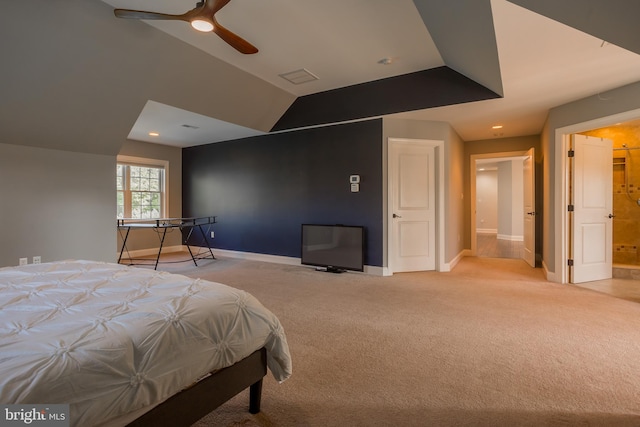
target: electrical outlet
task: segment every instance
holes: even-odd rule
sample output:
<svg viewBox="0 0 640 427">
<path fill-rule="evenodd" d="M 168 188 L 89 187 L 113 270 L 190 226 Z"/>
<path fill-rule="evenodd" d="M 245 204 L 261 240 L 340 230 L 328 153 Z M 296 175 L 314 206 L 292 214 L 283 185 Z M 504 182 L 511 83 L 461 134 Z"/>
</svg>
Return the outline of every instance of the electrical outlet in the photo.
<svg viewBox="0 0 640 427">
<path fill-rule="evenodd" d="M 211 231 L 210 233 L 210 237 L 213 238 L 214 238 L 214 231 Z"/>
<path fill-rule="evenodd" d="M 33 259 L 33 264 L 40 264 L 41 262 L 41 256 L 34 256 Z"/>
<path fill-rule="evenodd" d="M 19 258 L 19 265 L 22 266 L 27 265 L 28 263 L 28 258 Z"/>
</svg>

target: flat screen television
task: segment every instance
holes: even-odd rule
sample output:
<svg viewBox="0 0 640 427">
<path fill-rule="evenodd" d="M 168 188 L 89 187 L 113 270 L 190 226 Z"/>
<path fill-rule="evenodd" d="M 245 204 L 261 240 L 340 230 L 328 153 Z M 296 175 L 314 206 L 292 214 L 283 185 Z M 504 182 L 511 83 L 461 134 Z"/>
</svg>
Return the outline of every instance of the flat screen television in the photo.
<svg viewBox="0 0 640 427">
<path fill-rule="evenodd" d="M 327 272 L 343 272 L 347 270 L 364 271 L 364 227 L 360 226 L 332 225 L 308 224 L 302 224 L 301 264 L 327 268 Z"/>
</svg>

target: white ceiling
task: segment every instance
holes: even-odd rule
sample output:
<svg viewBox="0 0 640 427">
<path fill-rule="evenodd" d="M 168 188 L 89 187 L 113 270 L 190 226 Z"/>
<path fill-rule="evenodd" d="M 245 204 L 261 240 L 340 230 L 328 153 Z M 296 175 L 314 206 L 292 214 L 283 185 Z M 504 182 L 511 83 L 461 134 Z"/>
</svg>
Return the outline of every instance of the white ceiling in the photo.
<svg viewBox="0 0 640 427">
<path fill-rule="evenodd" d="M 464 140 L 477 140 L 505 136 L 535 135 L 540 133 L 549 109 L 585 97 L 593 95 L 640 80 L 640 55 L 607 43 L 592 36 L 503 0 L 491 0 L 505 98 L 399 114 L 400 117 L 450 122 Z M 491 129 L 492 124 L 502 124 L 504 128 L 496 132 Z"/>
<path fill-rule="evenodd" d="M 282 0 L 259 1 L 251 0 L 233 0 L 216 15 L 220 23 L 256 46 L 261 51 L 254 55 L 241 55 L 214 35 L 198 33 L 183 21 L 146 21 L 151 25 L 224 61 L 296 96 L 304 95 L 446 65 L 412 0 L 344 0 L 340 1 Z M 640 80 L 640 56 L 504 0 L 491 0 L 504 98 L 395 114 L 398 118 L 445 121 L 451 124 L 463 140 L 471 140 L 539 134 L 550 108 Z M 150 100 L 142 111 L 128 138 L 181 146 L 189 146 L 250 136 L 260 132 L 191 113 Z M 113 7 L 180 14 L 194 7 L 196 1 L 174 0 L 102 0 Z M 320 78 L 310 83 L 294 85 L 281 78 L 280 74 L 304 68 Z M 182 128 L 170 134 L 161 134 L 162 124 L 172 121 L 183 123 L 199 123 L 198 137 L 194 138 L 194 128 Z M 154 130 L 160 132 L 161 137 L 149 138 L 147 133 Z M 495 124 L 504 125 L 498 132 L 490 128 Z M 378 62 L 391 57 L 391 64 L 383 65 Z M 456 8 L 456 1 L 450 1 L 447 5 Z M 453 38 L 457 29 L 451 28 Z"/>
<path fill-rule="evenodd" d="M 222 60 L 298 96 L 445 65 L 420 17 L 412 0 L 349 0 L 345 1 L 275 0 L 264 1 L 248 0 L 233 0 L 215 15 L 219 23 L 259 48 L 258 54 L 241 55 L 212 33 L 201 33 L 193 30 L 189 24 L 182 21 L 149 21 L 145 22 Z M 102 0 L 114 7 L 177 14 L 181 14 L 194 7 L 196 2 L 188 0 Z M 278 75 L 306 68 L 320 79 L 309 84 L 293 85 Z M 387 56 L 395 59 L 392 66 L 381 65 L 377 62 Z"/>
<path fill-rule="evenodd" d="M 260 131 L 244 127 L 153 101 L 148 100 L 129 134 L 128 139 L 181 147 L 187 147 L 266 134 Z M 149 135 L 150 131 L 159 135 Z"/>
</svg>

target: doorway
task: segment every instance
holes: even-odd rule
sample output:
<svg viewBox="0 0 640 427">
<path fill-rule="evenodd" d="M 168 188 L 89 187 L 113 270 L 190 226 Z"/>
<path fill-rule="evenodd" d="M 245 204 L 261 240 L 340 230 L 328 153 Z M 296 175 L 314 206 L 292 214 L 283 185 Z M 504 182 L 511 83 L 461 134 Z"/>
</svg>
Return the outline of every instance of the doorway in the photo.
<svg viewBox="0 0 640 427">
<path fill-rule="evenodd" d="M 477 257 L 522 259 L 523 255 L 523 195 L 522 191 L 523 159 L 518 157 L 501 159 L 484 159 L 476 161 L 476 221 Z"/>
<path fill-rule="evenodd" d="M 388 196 L 387 219 L 388 245 L 388 263 L 390 273 L 414 271 L 434 270 L 443 271 L 445 218 L 443 211 L 444 207 L 442 185 L 444 181 L 444 159 L 442 151 L 443 141 L 389 138 L 387 150 L 388 168 Z"/>
<path fill-rule="evenodd" d="M 640 260 L 637 238 L 627 231 L 640 230 L 638 215 L 640 208 L 637 201 L 627 193 L 635 194 L 637 184 L 628 182 L 632 172 L 630 167 L 633 160 L 629 158 L 633 150 L 626 150 L 639 145 L 633 133 L 640 129 L 640 109 L 627 112 L 557 129 L 556 130 L 556 140 L 561 142 L 556 147 L 556 179 L 560 185 L 555 195 L 555 206 L 571 206 L 572 177 L 568 155 L 572 134 L 580 134 L 613 140 L 613 148 L 606 153 L 608 167 L 613 166 L 612 176 L 608 176 L 609 189 L 613 194 L 613 203 L 609 213 L 612 215 L 613 231 L 603 244 L 610 245 L 606 255 L 612 259 L 612 266 L 608 272 L 608 277 L 612 277 L 616 271 L 616 277 L 637 279 L 640 275 L 640 268 L 621 261 L 627 257 Z M 561 250 L 556 252 L 554 258 L 557 267 L 554 280 L 563 283 L 574 283 L 573 275 L 575 267 L 569 266 L 573 249 L 572 222 L 573 214 L 566 209 L 555 209 L 555 220 L 558 225 L 555 235 L 555 247 Z M 624 213 L 632 206 L 637 212 L 624 224 Z M 601 279 L 596 275 L 581 275 L 581 281 L 591 281 Z M 632 133 L 620 138 L 624 130 L 634 129 Z M 622 165 L 615 162 L 630 163 Z M 631 192 L 631 183 L 635 192 Z M 624 207 L 617 202 L 624 202 Z M 593 246 L 593 242 L 588 243 Z"/>
<path fill-rule="evenodd" d="M 573 271 L 570 271 L 570 282 L 575 283 L 596 280 L 600 278 L 628 278 L 632 279 L 640 277 L 640 228 L 638 218 L 640 214 L 640 137 L 640 120 L 636 120 L 578 133 L 573 138 L 601 141 L 608 141 L 606 152 L 606 178 L 597 181 L 607 183 L 607 201 L 609 205 L 609 214 L 606 220 L 609 233 L 602 245 L 593 245 L 597 238 L 590 241 L 591 246 L 602 246 L 606 252 L 601 256 L 609 261 L 600 274 L 584 272 L 582 268 L 576 268 L 575 261 Z M 590 170 L 587 179 L 596 174 Z M 595 194 L 591 188 L 589 194 Z"/>
<path fill-rule="evenodd" d="M 534 153 L 533 148 L 525 152 L 509 152 L 472 155 L 470 164 L 471 216 L 471 256 L 523 259 L 533 267 L 535 266 L 535 202 Z"/>
</svg>

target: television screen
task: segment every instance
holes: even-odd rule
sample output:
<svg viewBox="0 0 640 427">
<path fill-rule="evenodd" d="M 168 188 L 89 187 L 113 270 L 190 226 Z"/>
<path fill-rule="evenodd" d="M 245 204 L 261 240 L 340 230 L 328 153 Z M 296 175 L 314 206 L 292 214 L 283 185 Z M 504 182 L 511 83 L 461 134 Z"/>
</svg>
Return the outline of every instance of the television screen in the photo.
<svg viewBox="0 0 640 427">
<path fill-rule="evenodd" d="M 364 271 L 364 228 L 360 226 L 302 224 L 302 237 L 301 264 L 312 265 L 320 267 L 326 267 L 328 272 L 341 272 L 345 270 Z"/>
</svg>

